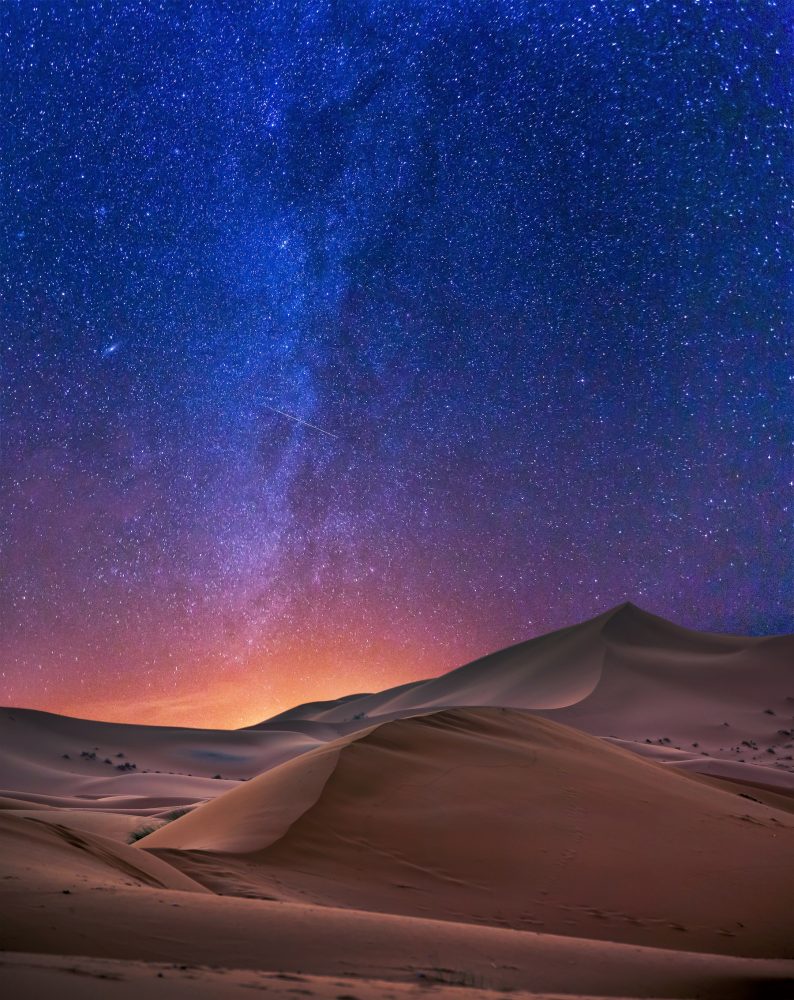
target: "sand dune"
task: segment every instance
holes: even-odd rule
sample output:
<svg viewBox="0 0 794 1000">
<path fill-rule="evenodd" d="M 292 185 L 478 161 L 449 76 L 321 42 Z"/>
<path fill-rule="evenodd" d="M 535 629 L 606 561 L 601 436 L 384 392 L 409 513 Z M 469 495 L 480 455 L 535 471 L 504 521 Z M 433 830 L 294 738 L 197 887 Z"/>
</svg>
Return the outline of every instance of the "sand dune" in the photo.
<svg viewBox="0 0 794 1000">
<path fill-rule="evenodd" d="M 134 763 L 136 773 L 159 774 L 161 779 L 171 774 L 212 779 L 217 772 L 230 781 L 251 777 L 270 765 L 315 745 L 334 733 L 325 730 L 320 738 L 272 727 L 266 733 L 253 730 L 207 730 L 97 722 L 30 710 L 0 708 L 0 737 L 11 752 L 0 764 L 0 783 L 20 782 L 20 765 L 28 769 L 23 772 L 26 790 L 36 790 L 36 765 L 46 770 L 57 768 L 65 777 L 58 780 L 80 792 L 93 782 L 101 781 L 108 786 L 116 777 L 127 778 L 128 772 L 116 770 Z M 43 790 L 50 790 L 49 775 L 42 775 Z M 96 760 L 82 758 L 83 753 L 95 753 Z M 106 759 L 113 769 L 107 770 Z"/>
<path fill-rule="evenodd" d="M 586 622 L 522 643 L 468 664 L 439 677 L 404 685 L 378 693 L 346 697 L 335 702 L 321 702 L 298 707 L 277 717 L 265 724 L 305 721 L 344 724 L 357 721 L 357 717 L 371 719 L 447 707 L 497 705 L 536 709 L 563 707 L 579 701 L 592 692 L 600 679 L 603 654 L 602 630 L 613 611 Z"/>
<path fill-rule="evenodd" d="M 299 706 L 255 728 L 286 727 L 308 722 L 332 723 L 339 732 L 351 732 L 385 719 L 402 718 L 440 708 L 471 706 L 496 706 L 528 709 L 602 737 L 621 739 L 642 753 L 648 744 L 660 747 L 660 756 L 675 767 L 684 760 L 670 751 L 686 751 L 686 768 L 794 792 L 794 636 L 765 638 L 720 635 L 687 630 L 627 603 L 589 621 L 510 647 L 439 677 L 382 692 Z"/>
<path fill-rule="evenodd" d="M 720 636 L 688 631 L 627 604 L 589 621 L 506 649 L 437 678 L 393 688 L 375 695 L 351 695 L 336 701 L 305 704 L 247 730 L 219 731 L 100 723 L 21 709 L 0 709 L 0 740 L 7 751 L 0 760 L 0 797 L 19 798 L 37 804 L 77 809 L 91 801 L 91 808 L 155 813 L 208 800 L 267 769 L 346 734 L 364 730 L 374 723 L 444 708 L 487 706 L 525 708 L 597 735 L 622 740 L 626 747 L 645 754 L 655 746 L 657 758 L 669 764 L 794 793 L 794 638 L 759 638 Z"/>
<path fill-rule="evenodd" d="M 472 996 L 472 988 L 461 984 L 471 977 L 456 970 L 435 970 L 426 978 L 419 972 L 415 982 L 271 972 L 245 969 L 218 969 L 169 963 L 151 963 L 80 957 L 4 953 L 0 959 L 0 978 L 13 996 L 57 996 L 63 1000 L 138 1000 L 144 990 L 149 997 L 173 1000 L 215 1000 L 219 997 L 250 1000 L 252 990 L 264 997 L 306 996 L 321 1000 L 338 1000 L 343 997 L 359 1000 L 401 1000 L 405 998 L 426 998 L 430 989 L 434 1000 L 465 1000 Z M 571 994 L 525 992 L 510 990 L 509 995 L 517 1000 L 566 1000 Z M 477 1000 L 504 1000 L 505 991 L 476 987 Z M 746 988 L 733 994 L 747 1000 Z M 582 996 L 581 1000 L 599 1000 Z"/>
<path fill-rule="evenodd" d="M 514 995 L 749 998 L 794 996 L 794 943 L 789 912 L 794 890 L 794 650 L 791 637 L 760 639 L 693 633 L 626 604 L 590 621 L 510 648 L 439 677 L 382 692 L 305 705 L 247 730 L 228 732 L 87 722 L 23 709 L 0 709 L 0 948 L 0 985 L 9 995 L 125 998 L 150 989 L 155 996 L 237 996 L 254 989 L 273 995 L 392 997 L 427 995 L 453 998 L 509 990 Z M 155 831 L 129 845 L 146 827 Z"/>
<path fill-rule="evenodd" d="M 47 823 L 3 811 L 0 815 L 0 840 L 2 844 L 3 876 L 6 882 L 23 881 L 28 889 L 56 884 L 62 887 L 83 883 L 92 887 L 115 888 L 135 884 L 160 888 L 205 893 L 206 889 L 174 868 L 149 854 L 93 833 L 78 831 L 64 824 Z"/>
<path fill-rule="evenodd" d="M 0 798 L 22 801 L 31 806 L 102 809 L 140 814 L 153 814 L 207 800 L 274 765 L 321 744 L 322 740 L 302 733 L 277 729 L 222 731 L 114 724 L 75 719 L 31 710 L 0 708 L 0 741 L 5 749 L 0 759 Z M 327 739 L 326 727 L 319 727 Z"/>
<path fill-rule="evenodd" d="M 273 954 L 266 948 L 261 960 L 284 971 L 209 966 L 190 960 L 178 963 L 4 952 L 0 954 L 0 981 L 13 997 L 58 997 L 64 1000 L 137 1000 L 144 992 L 157 1000 L 249 1000 L 252 994 L 278 998 L 301 996 L 327 1000 L 505 1000 L 604 1000 L 608 998 L 697 998 L 701 1000 L 789 1000 L 793 983 L 786 963 L 699 955 L 676 954 L 589 944 L 575 952 L 563 948 L 564 941 L 537 936 L 522 942 L 492 938 L 485 943 L 489 954 L 481 954 L 479 941 L 468 940 L 426 923 L 377 926 L 385 918 L 375 918 L 375 934 L 367 934 L 369 976 L 351 975 L 349 971 L 320 974 L 292 970 L 300 941 L 295 941 L 281 964 L 272 962 Z M 358 960 L 349 938 L 341 935 L 333 942 L 322 942 L 323 965 L 349 970 Z M 510 985 L 486 985 L 527 981 L 534 984 L 530 990 Z M 309 921 L 299 930 L 308 935 L 315 929 Z M 435 947 L 421 946 L 424 939 L 439 942 Z M 397 963 L 389 958 L 392 949 L 400 956 Z M 210 958 L 218 953 L 210 941 Z M 342 930 L 362 931 L 356 925 Z"/>
<path fill-rule="evenodd" d="M 141 847 L 205 852 L 197 859 L 170 852 L 167 860 L 217 890 L 264 894 L 369 909 L 535 929 L 592 938 L 762 956 L 781 955 L 792 942 L 787 916 L 794 893 L 794 816 L 699 782 L 550 721 L 511 710 L 467 709 L 390 722 L 274 769 L 141 840 Z"/>
<path fill-rule="evenodd" d="M 730 778 L 744 770 L 748 777 L 794 789 L 792 777 L 794 745 L 794 642 L 791 637 L 757 638 L 721 636 L 692 632 L 630 607 L 611 616 L 602 629 L 605 651 L 600 681 L 588 697 L 554 712 L 557 720 L 605 736 L 616 736 L 639 742 L 649 739 L 657 744 L 687 750 L 691 760 L 699 759 L 705 773 L 723 773 Z M 741 763 L 765 766 L 760 776 L 734 766 Z M 720 769 L 709 757 L 731 761 L 731 768 Z"/>
<path fill-rule="evenodd" d="M 524 642 L 489 655 L 436 678 L 399 686 L 379 693 L 348 696 L 337 701 L 308 703 L 297 707 L 261 724 L 306 722 L 349 723 L 362 713 L 371 718 L 431 708 L 493 705 L 519 707 L 535 711 L 563 709 L 587 700 L 611 681 L 615 665 L 642 666 L 650 678 L 659 670 L 665 683 L 685 691 L 701 690 L 704 676 L 690 677 L 691 667 L 711 669 L 711 681 L 727 670 L 731 675 L 730 692 L 733 696 L 753 690 L 750 681 L 771 687 L 777 697 L 791 680 L 791 665 L 794 660 L 794 636 L 765 638 L 721 635 L 688 630 L 649 613 L 627 602 L 591 620 Z"/>
</svg>

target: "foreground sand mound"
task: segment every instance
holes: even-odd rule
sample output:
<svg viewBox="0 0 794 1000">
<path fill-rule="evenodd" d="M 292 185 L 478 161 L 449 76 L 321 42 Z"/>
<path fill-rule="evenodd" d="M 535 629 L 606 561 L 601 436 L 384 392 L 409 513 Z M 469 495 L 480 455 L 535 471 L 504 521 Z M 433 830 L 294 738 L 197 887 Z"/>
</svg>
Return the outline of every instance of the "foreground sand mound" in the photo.
<svg viewBox="0 0 794 1000">
<path fill-rule="evenodd" d="M 196 965 L 193 961 L 176 963 L 3 952 L 0 956 L 0 984 L 12 997 L 57 997 L 61 1000 L 138 1000 L 144 994 L 151 1000 L 250 1000 L 253 990 L 258 998 L 312 997 L 316 1000 L 506 1000 L 602 1000 L 606 997 L 717 1000 L 790 1000 L 794 980 L 788 963 L 659 951 L 604 944 L 528 936 L 522 948 L 507 931 L 476 938 L 479 929 L 449 924 L 444 927 L 406 918 L 369 917 L 366 926 L 339 926 L 335 940 L 329 940 L 322 925 L 323 969 L 337 967 L 346 971 L 314 975 L 306 973 L 299 934 L 313 938 L 319 928 L 308 920 L 284 930 L 270 913 L 270 923 L 259 920 L 252 929 L 265 942 L 263 958 L 280 969 L 297 967 L 301 972 Z M 366 937 L 368 975 L 350 975 L 356 935 Z M 212 936 L 206 942 L 202 959 L 215 958 L 219 950 Z M 193 921 L 191 930 L 207 931 L 207 926 Z M 532 983 L 531 990 L 517 989 L 515 982 Z M 318 965 L 315 951 L 311 954 L 310 969 Z"/>
<path fill-rule="evenodd" d="M 81 884 L 111 889 L 127 886 L 138 886 L 191 892 L 206 893 L 206 889 L 159 859 L 97 834 L 77 830 L 51 821 L 46 823 L 6 811 L 0 813 L 0 854 L 3 860 L 3 877 L 6 883 L 24 883 L 27 889 L 58 885 L 65 891 L 72 885 Z"/>
<path fill-rule="evenodd" d="M 0 994 L 11 997 L 138 998 L 143 990 L 155 997 L 237 997 L 255 990 L 266 995 L 375 998 L 446 996 L 450 986 L 449 999 L 509 992 L 511 996 L 542 995 L 683 998 L 699 997 L 705 1000 L 775 1000 L 790 996 L 794 963 L 648 948 L 476 924 L 276 901 L 223 897 L 207 892 L 162 860 L 145 852 L 11 815 L 0 817 L 0 848 L 4 876 L 0 881 Z"/>
<path fill-rule="evenodd" d="M 388 723 L 277 768 L 160 829 L 140 843 L 216 891 L 287 898 L 667 947 L 764 956 L 790 955 L 792 949 L 789 916 L 794 890 L 794 822 L 791 815 L 677 772 L 550 721 L 514 710 L 481 709 L 450 711 Z"/>
</svg>

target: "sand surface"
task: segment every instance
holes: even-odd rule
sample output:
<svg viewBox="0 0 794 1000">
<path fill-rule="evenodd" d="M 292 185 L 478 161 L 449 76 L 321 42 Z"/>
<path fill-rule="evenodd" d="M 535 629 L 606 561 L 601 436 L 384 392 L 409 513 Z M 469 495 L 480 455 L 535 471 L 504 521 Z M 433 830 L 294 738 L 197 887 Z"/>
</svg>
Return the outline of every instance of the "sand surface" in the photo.
<svg viewBox="0 0 794 1000">
<path fill-rule="evenodd" d="M 218 969 L 198 966 L 10 953 L 5 953 L 0 959 L 0 977 L 13 996 L 57 996 L 67 1000 L 137 1000 L 144 992 L 156 1000 L 214 1000 L 219 997 L 250 1000 L 252 990 L 266 997 L 313 997 L 317 1000 L 419 1000 L 464 1000 L 472 995 L 472 987 L 464 984 L 467 977 L 452 970 L 435 970 L 430 974 L 416 973 L 415 982 L 267 972 L 243 969 Z M 475 986 L 478 1000 L 504 1000 L 505 996 L 527 1000 L 563 1000 L 569 994 L 492 990 Z M 580 1000 L 600 1000 L 595 997 L 582 996 Z"/>
<path fill-rule="evenodd" d="M 567 727 L 513 709 L 461 709 L 390 722 L 280 766 L 141 840 L 143 848 L 172 849 L 166 860 L 217 891 L 315 902 L 665 947 L 772 957 L 784 954 L 791 940 L 790 905 L 794 895 L 794 815 L 695 780 Z"/>
<path fill-rule="evenodd" d="M 6 996 L 120 997 L 228 997 L 248 995 L 339 997 L 475 996 L 678 997 L 794 997 L 794 781 L 790 759 L 794 734 L 794 653 L 791 638 L 757 639 L 692 633 L 626 604 L 579 626 L 516 646 L 435 679 L 385 692 L 305 705 L 252 729 L 228 732 L 87 722 L 17 708 L 0 710 L 0 982 Z"/>
</svg>

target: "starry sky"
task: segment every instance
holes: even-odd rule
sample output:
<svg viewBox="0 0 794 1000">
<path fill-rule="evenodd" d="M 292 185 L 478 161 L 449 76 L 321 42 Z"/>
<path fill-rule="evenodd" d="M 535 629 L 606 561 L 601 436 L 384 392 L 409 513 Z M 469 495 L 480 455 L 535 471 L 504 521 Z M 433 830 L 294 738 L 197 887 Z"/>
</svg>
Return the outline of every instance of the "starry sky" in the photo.
<svg viewBox="0 0 794 1000">
<path fill-rule="evenodd" d="M 792 306 L 787 276 L 791 99 L 785 3 L 694 0 L 457 0 L 18 2 L 2 7 L 0 454 L 0 702 L 104 719 L 230 727 L 253 723 L 294 704 L 437 674 L 487 652 L 599 613 L 625 599 L 691 627 L 761 634 L 792 630 L 786 329 Z"/>
</svg>

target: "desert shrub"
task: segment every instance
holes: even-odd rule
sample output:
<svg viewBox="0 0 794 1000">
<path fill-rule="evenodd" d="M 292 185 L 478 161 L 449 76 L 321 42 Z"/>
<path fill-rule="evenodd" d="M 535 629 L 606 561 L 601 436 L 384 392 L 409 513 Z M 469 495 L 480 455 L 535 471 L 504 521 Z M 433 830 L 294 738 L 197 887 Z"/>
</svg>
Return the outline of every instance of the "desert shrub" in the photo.
<svg viewBox="0 0 794 1000">
<path fill-rule="evenodd" d="M 190 808 L 178 808 L 162 816 L 162 822 L 157 825 L 147 824 L 140 827 L 130 833 L 127 839 L 127 843 L 132 844 L 142 839 L 162 826 L 179 818 L 189 812 Z"/>
<path fill-rule="evenodd" d="M 188 807 L 176 809 L 166 814 L 161 818 L 167 823 L 177 819 L 191 811 Z"/>
<path fill-rule="evenodd" d="M 160 827 L 152 825 L 145 825 L 138 828 L 130 833 L 127 839 L 127 844 L 132 844 L 142 839 L 152 833 Z"/>
</svg>

